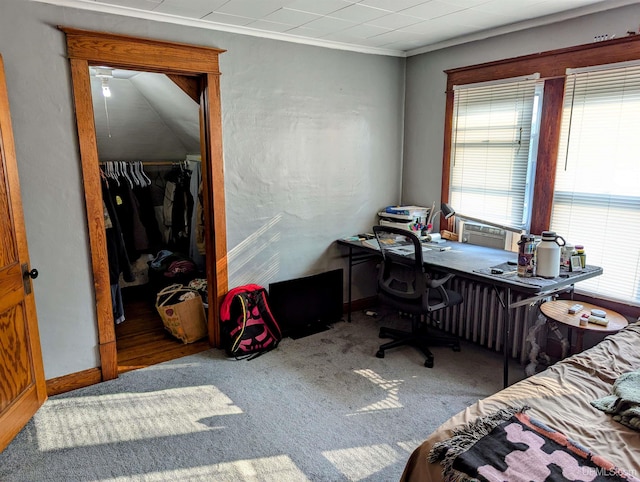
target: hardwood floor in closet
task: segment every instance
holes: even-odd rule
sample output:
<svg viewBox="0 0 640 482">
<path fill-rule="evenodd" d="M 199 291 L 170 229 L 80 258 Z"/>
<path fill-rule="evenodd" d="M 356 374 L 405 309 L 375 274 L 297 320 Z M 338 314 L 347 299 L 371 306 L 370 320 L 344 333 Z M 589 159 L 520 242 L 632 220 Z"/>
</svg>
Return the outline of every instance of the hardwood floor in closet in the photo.
<svg viewBox="0 0 640 482">
<path fill-rule="evenodd" d="M 126 319 L 123 323 L 116 325 L 116 338 L 118 365 L 118 374 L 204 351 L 210 348 L 207 338 L 189 344 L 185 344 L 173 337 L 165 330 L 161 319 L 156 311 L 152 301 L 137 293 L 124 295 Z"/>
</svg>

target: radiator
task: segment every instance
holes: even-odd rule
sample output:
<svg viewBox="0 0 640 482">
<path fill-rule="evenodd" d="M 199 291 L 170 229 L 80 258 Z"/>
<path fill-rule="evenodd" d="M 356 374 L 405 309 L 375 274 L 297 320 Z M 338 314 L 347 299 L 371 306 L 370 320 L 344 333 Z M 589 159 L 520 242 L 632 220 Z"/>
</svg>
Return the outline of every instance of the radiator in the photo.
<svg viewBox="0 0 640 482">
<path fill-rule="evenodd" d="M 438 327 L 461 338 L 497 351 L 502 351 L 503 337 L 504 310 L 494 288 L 490 285 L 458 277 L 448 282 L 447 287 L 460 293 L 463 297 L 463 303 L 440 311 L 434 314 L 436 319 L 439 323 Z M 527 336 L 530 327 L 534 325 L 539 311 L 538 304 L 534 303 L 518 307 L 511 310 L 511 332 L 508 350 L 510 357 L 517 359 L 522 363 L 526 361 L 529 350 Z M 523 300 L 527 296 L 519 293 L 512 292 L 512 303 Z M 502 300 L 506 298 L 504 290 L 498 288 L 498 292 Z"/>
</svg>

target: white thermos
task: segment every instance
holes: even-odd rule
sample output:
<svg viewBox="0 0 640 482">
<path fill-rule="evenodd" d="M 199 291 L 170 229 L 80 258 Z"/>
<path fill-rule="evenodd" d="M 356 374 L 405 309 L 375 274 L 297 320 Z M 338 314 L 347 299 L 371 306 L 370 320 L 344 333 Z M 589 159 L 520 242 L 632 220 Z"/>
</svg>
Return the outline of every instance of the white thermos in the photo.
<svg viewBox="0 0 640 482">
<path fill-rule="evenodd" d="M 536 260 L 536 276 L 547 278 L 554 278 L 559 276 L 561 252 L 561 247 L 566 244 L 564 239 L 553 231 L 543 231 L 541 237 L 541 242 L 537 245 L 535 258 Z M 563 241 L 560 244 L 559 240 Z"/>
</svg>

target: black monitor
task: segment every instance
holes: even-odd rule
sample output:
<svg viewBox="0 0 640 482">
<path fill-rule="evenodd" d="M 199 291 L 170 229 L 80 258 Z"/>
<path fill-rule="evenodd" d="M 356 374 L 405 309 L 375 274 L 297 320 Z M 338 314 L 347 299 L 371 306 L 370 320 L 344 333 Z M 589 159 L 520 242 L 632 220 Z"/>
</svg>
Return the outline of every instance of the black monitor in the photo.
<svg viewBox="0 0 640 482">
<path fill-rule="evenodd" d="M 343 313 L 343 269 L 338 269 L 305 277 L 269 284 L 269 304 L 274 317 L 279 324 L 283 332 L 283 336 L 288 336 L 295 339 L 329 329 L 329 324 L 340 320 Z"/>
</svg>

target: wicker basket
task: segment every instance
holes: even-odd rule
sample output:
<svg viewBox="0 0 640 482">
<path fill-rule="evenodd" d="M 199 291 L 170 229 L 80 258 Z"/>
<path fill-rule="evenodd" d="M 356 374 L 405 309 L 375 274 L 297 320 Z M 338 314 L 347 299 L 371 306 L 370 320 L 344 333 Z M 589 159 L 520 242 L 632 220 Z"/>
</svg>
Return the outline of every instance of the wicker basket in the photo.
<svg viewBox="0 0 640 482">
<path fill-rule="evenodd" d="M 200 339 L 207 335 L 207 327 L 205 313 L 203 303 L 201 298 L 197 291 L 178 284 L 173 284 L 162 289 L 156 296 L 156 309 L 162 319 L 164 326 L 172 335 L 180 340 L 184 343 L 191 343 Z"/>
</svg>

